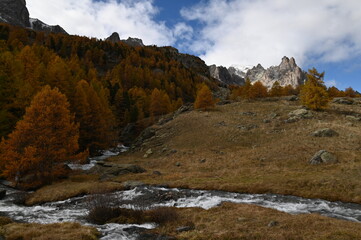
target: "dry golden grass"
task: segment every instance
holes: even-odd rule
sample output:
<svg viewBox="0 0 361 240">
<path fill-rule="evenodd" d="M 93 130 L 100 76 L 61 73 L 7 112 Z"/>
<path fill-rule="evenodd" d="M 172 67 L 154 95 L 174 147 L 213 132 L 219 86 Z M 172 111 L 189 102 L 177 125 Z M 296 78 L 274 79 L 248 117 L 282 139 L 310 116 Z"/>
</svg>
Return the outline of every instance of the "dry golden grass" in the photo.
<svg viewBox="0 0 361 240">
<path fill-rule="evenodd" d="M 218 106 L 216 110 L 208 112 L 193 111 L 181 115 L 174 120 L 161 126 L 154 126 L 158 129 L 156 136 L 147 142 L 138 150 L 125 156 L 113 157 L 110 161 L 138 164 L 149 171 L 142 174 L 120 176 L 116 181 L 138 180 L 151 184 L 168 184 L 175 187 L 186 187 L 204 189 L 214 189 L 240 192 L 261 193 L 268 192 L 295 195 L 312 198 L 320 198 L 361 203 L 361 184 L 359 180 L 361 175 L 361 122 L 350 122 L 345 116 L 351 113 L 361 113 L 360 106 L 331 105 L 330 109 L 324 112 L 313 112 L 313 119 L 303 119 L 294 123 L 285 123 L 289 112 L 302 107 L 297 103 L 285 101 L 269 102 L 256 101 L 235 103 L 224 106 Z M 331 165 L 310 166 L 307 161 L 322 148 L 337 155 L 340 163 Z M 331 128 L 339 133 L 339 137 L 325 138 L 320 138 L 309 136 L 313 131 L 326 127 Z M 143 158 L 144 153 L 151 148 L 154 154 L 147 158 Z M 250 130 L 244 130 L 241 126 L 252 127 L 252 125 L 258 126 Z M 162 176 L 154 175 L 152 171 L 160 171 Z M 247 112 L 254 112 L 255 116 L 243 114 Z M 278 114 L 277 118 L 272 118 L 272 114 Z M 265 123 L 264 119 L 269 119 L 271 123 Z M 178 151 L 172 154 L 171 150 Z M 205 162 L 200 161 L 205 158 Z"/>
<path fill-rule="evenodd" d="M 0 227 L 0 233 L 8 240 L 54 240 L 52 239 L 61 240 L 93 240 L 97 239 L 100 235 L 96 229 L 92 227 L 82 226 L 77 223 L 66 223 L 44 224 L 46 225 L 31 223 L 33 224 L 17 223 L 9 223 L 11 224 L 4 225 Z"/>
<path fill-rule="evenodd" d="M 275 210 L 249 205 L 244 205 L 229 203 L 225 203 L 218 207 L 207 210 L 191 208 L 177 210 L 180 217 L 178 222 L 166 225 L 155 230 L 157 232 L 162 234 L 175 236 L 179 239 L 199 240 L 203 239 L 207 240 L 226 239 L 264 240 L 350 240 L 361 239 L 361 229 L 358 223 L 349 222 L 320 216 L 315 214 L 295 215 L 286 214 Z M 194 223 L 195 229 L 191 231 L 178 233 L 176 231 L 176 227 L 187 225 L 187 222 Z M 269 226 L 270 222 L 274 222 L 273 226 Z"/>
<path fill-rule="evenodd" d="M 36 191 L 29 196 L 26 201 L 26 205 L 33 205 L 42 203 L 46 202 L 57 201 L 65 200 L 71 197 L 80 196 L 86 194 L 92 193 L 109 192 L 117 190 L 122 190 L 123 188 L 122 184 L 114 182 L 99 182 L 97 176 L 77 175 L 76 176 L 72 176 L 68 179 L 42 188 Z"/>
</svg>

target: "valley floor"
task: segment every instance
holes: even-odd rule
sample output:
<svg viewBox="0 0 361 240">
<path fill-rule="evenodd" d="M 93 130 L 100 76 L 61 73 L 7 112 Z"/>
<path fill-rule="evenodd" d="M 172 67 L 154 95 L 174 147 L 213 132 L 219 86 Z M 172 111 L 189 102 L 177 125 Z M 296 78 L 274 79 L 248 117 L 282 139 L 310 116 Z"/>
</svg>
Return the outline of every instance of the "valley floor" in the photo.
<svg viewBox="0 0 361 240">
<path fill-rule="evenodd" d="M 152 126 L 154 136 L 140 141 L 140 145 L 126 153 L 106 160 L 113 164 L 135 164 L 147 170 L 143 173 L 121 175 L 104 178 L 100 175 L 74 177 L 62 182 L 36 191 L 28 201 L 33 204 L 50 200 L 45 197 L 51 195 L 53 199 L 61 200 L 76 194 L 76 192 L 68 193 L 74 184 L 84 192 L 92 192 L 95 185 L 85 186 L 87 179 L 113 189 L 122 188 L 118 184 L 132 180 L 148 184 L 165 185 L 171 187 L 206 189 L 253 193 L 274 193 L 294 195 L 310 198 L 320 198 L 328 200 L 361 203 L 361 122 L 358 118 L 361 114 L 360 104 L 349 105 L 331 104 L 329 110 L 317 112 L 311 111 L 312 116 L 291 119 L 289 113 L 303 107 L 297 102 L 282 100 L 246 101 L 217 106 L 214 111 L 188 111 L 179 115 L 170 121 Z M 291 215 L 260 207 L 227 203 L 211 210 L 191 209 L 179 209 L 181 221 L 157 229 L 156 231 L 182 239 L 361 239 L 361 232 L 359 224 L 313 215 Z M 309 165 L 309 161 L 318 150 L 326 150 L 337 156 L 338 164 Z M 195 230 L 182 233 L 176 233 L 174 224 L 178 225 L 187 220 L 195 224 Z M 329 128 L 334 130 L 340 135 L 332 137 L 315 137 L 311 135 L 315 130 Z M 57 197 L 58 192 L 62 193 Z"/>
</svg>

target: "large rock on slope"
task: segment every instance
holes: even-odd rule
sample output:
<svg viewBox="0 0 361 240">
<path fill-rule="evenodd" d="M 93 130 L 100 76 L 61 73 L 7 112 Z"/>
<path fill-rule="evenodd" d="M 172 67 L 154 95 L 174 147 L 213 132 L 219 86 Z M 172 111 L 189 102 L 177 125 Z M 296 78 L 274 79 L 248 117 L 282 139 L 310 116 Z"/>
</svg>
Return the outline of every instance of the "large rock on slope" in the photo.
<svg viewBox="0 0 361 240">
<path fill-rule="evenodd" d="M 292 85 L 290 86 L 296 87 L 303 84 L 306 78 L 306 73 L 300 68 L 297 65 L 294 58 L 283 57 L 280 66 L 273 66 L 267 69 L 265 69 L 259 64 L 251 69 L 247 72 L 246 77 L 250 79 L 252 83 L 253 82 L 259 81 L 269 88 L 271 88 L 273 84 L 277 81 L 279 82 L 281 86 Z"/>
<path fill-rule="evenodd" d="M 63 28 L 58 25 L 54 26 L 51 26 L 37 19 L 29 18 L 29 14 L 28 10 L 26 6 L 26 0 L 0 0 L 0 22 L 7 23 L 12 25 L 19 26 L 25 28 L 30 28 L 37 31 L 60 33 L 68 34 Z"/>
</svg>

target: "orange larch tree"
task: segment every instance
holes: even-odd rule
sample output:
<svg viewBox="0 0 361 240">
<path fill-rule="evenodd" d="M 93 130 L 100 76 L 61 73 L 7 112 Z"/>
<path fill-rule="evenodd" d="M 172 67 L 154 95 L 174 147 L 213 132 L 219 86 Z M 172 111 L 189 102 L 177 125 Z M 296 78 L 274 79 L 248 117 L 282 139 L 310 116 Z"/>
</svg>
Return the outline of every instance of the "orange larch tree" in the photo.
<svg viewBox="0 0 361 240">
<path fill-rule="evenodd" d="M 2 175 L 19 186 L 24 187 L 32 187 L 41 185 L 50 182 L 57 177 L 65 174 L 64 164 L 68 162 L 80 160 L 86 155 L 76 154 L 78 150 L 78 141 L 79 135 L 78 126 L 74 121 L 74 117 L 69 110 L 69 104 L 64 94 L 60 93 L 58 89 L 52 89 L 46 85 L 39 93 L 35 95 L 22 120 L 17 123 L 15 129 L 8 137 L 8 139 L 3 139 L 0 145 L 0 158 L 2 169 Z"/>
<path fill-rule="evenodd" d="M 197 109 L 201 109 L 208 110 L 214 108 L 215 104 L 212 93 L 209 88 L 206 84 L 203 84 L 200 88 L 197 94 L 196 101 L 195 99 L 194 107 Z"/>
</svg>

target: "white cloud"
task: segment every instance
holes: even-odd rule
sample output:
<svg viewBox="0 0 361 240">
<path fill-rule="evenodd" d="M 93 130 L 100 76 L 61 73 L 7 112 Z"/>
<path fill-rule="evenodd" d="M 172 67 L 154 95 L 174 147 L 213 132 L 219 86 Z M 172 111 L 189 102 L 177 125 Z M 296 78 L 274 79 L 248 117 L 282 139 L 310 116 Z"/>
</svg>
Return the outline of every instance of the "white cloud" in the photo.
<svg viewBox="0 0 361 240">
<path fill-rule="evenodd" d="M 327 87 L 332 87 L 332 86 L 336 87 L 337 85 L 337 84 L 336 80 L 327 80 L 326 79 L 325 84 Z"/>
<path fill-rule="evenodd" d="M 170 45 L 174 43 L 175 39 L 173 35 L 173 31 L 166 26 L 164 22 L 158 22 L 154 20 L 155 15 L 158 14 L 158 10 L 154 5 L 152 0 L 106 0 L 102 1 L 86 0 L 32 0 L 27 2 L 27 6 L 31 17 L 40 19 L 49 24 L 60 24 L 68 33 L 73 34 L 101 38 L 105 38 L 114 32 L 118 32 L 122 38 L 135 37 L 143 39 L 145 44 Z"/>
<path fill-rule="evenodd" d="M 233 64 L 250 65 L 255 65 L 259 63 L 266 67 L 279 64 L 283 56 L 295 57 L 300 66 L 316 62 L 337 62 L 361 55 L 361 4 L 360 0 L 305 0 L 301 1 L 287 0 L 210 0 L 203 1 L 194 7 L 180 11 L 184 18 L 190 21 L 199 21 L 203 26 L 197 38 L 191 42 L 191 50 L 203 53 L 202 57 L 207 63 L 228 66 Z"/>
</svg>

